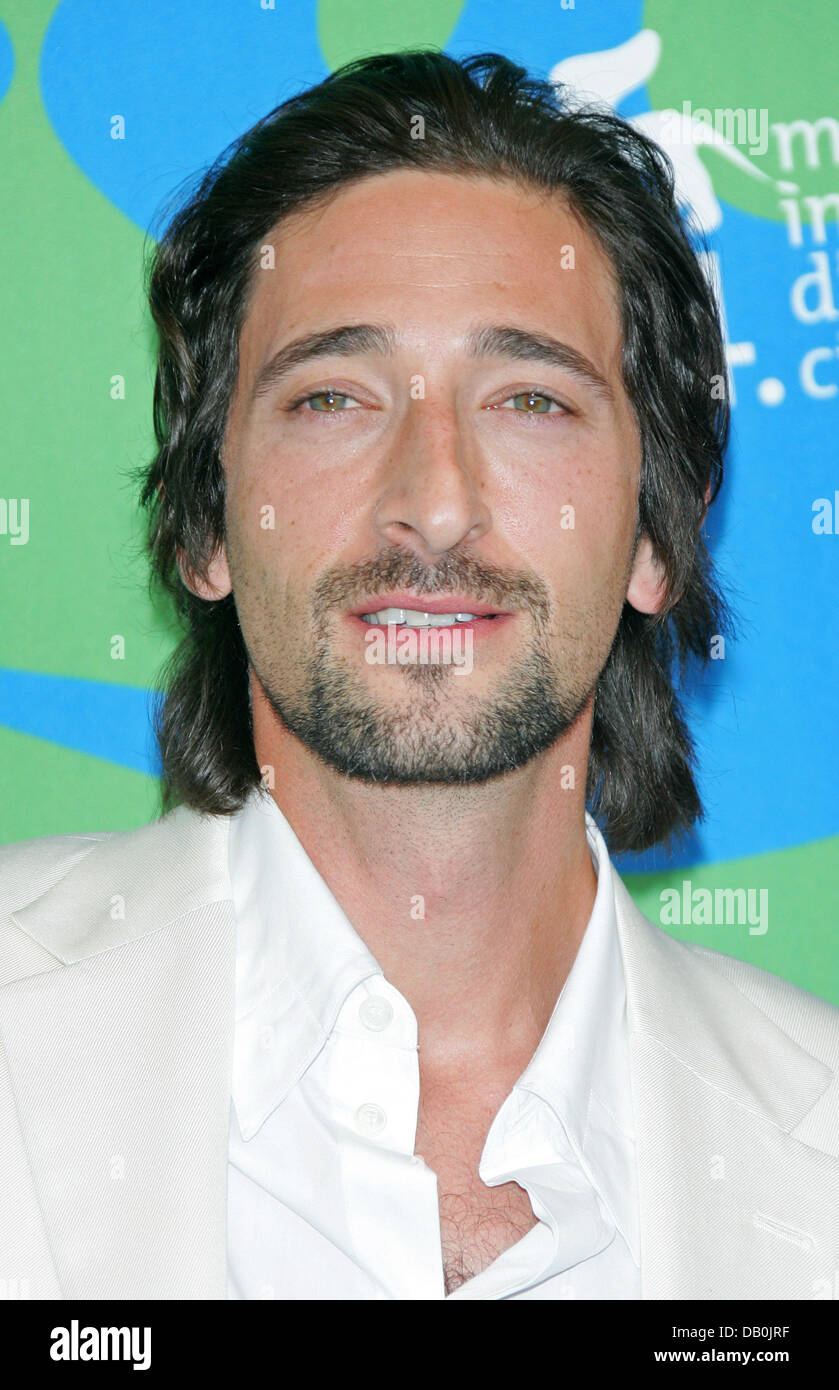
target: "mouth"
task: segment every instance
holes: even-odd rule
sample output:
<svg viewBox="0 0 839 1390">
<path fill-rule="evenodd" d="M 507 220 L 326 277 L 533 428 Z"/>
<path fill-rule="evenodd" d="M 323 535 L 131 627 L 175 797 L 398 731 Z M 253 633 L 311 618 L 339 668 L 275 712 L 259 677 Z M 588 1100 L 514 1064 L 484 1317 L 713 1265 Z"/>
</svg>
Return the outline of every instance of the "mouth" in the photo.
<svg viewBox="0 0 839 1390">
<path fill-rule="evenodd" d="M 440 628 L 444 627 L 470 629 L 477 632 L 504 623 L 512 614 L 475 601 L 464 595 L 427 597 L 405 594 L 388 594 L 371 597 L 356 607 L 348 616 L 355 623 L 370 626 L 409 628 Z"/>
</svg>

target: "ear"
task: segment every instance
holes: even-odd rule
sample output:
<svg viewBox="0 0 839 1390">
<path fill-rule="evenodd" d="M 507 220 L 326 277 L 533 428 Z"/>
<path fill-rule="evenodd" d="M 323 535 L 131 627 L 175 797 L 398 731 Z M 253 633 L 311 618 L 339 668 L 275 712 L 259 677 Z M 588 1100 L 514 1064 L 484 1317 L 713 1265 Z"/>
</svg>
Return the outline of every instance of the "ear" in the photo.
<svg viewBox="0 0 839 1390">
<path fill-rule="evenodd" d="M 232 583 L 224 544 L 220 543 L 206 568 L 204 575 L 200 575 L 189 567 L 181 551 L 177 551 L 178 565 L 183 583 L 195 595 L 206 600 L 218 600 L 227 596 L 232 590 Z"/>
<path fill-rule="evenodd" d="M 642 532 L 637 548 L 631 571 L 626 597 L 628 602 L 639 612 L 650 614 L 659 613 L 665 601 L 667 583 L 666 574 L 655 554 L 649 537 Z"/>
</svg>

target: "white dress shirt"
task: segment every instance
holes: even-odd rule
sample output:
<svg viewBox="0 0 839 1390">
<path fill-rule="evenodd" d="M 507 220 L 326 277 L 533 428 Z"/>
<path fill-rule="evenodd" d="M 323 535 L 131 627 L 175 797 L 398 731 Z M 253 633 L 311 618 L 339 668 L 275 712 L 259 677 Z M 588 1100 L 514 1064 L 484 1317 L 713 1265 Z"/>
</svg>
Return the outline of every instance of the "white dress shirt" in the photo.
<svg viewBox="0 0 839 1390">
<path fill-rule="evenodd" d="M 419 1097 L 418 1022 L 407 1000 L 386 979 L 269 793 L 257 789 L 230 822 L 229 863 L 237 925 L 236 1017 L 228 1174 L 228 1297 L 235 1299 L 444 1299 L 445 1294 L 436 1175 L 414 1151 Z M 488 1187 L 514 1180 L 527 1192 L 538 1224 L 448 1299 L 546 1298 L 631 1299 L 640 1297 L 638 1210 L 623 972 L 616 929 L 612 874 L 608 851 L 593 818 L 586 814 L 586 834 L 598 883 L 594 907 L 577 956 L 539 1046 L 497 1113 L 486 1138 L 478 1173 Z"/>
</svg>

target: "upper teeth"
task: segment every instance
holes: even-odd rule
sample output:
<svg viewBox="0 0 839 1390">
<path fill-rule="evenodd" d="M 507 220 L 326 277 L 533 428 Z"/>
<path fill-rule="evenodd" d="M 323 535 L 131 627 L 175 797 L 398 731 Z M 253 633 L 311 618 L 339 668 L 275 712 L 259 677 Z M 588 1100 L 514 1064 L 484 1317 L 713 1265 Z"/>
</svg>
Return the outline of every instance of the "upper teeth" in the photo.
<svg viewBox="0 0 839 1390">
<path fill-rule="evenodd" d="M 468 613 L 431 613 L 407 609 L 391 607 L 377 612 L 361 614 L 363 621 L 372 624 L 397 624 L 413 627 L 431 626 L 435 627 L 452 626 L 457 622 L 465 622 L 474 620 L 475 615 Z"/>
</svg>

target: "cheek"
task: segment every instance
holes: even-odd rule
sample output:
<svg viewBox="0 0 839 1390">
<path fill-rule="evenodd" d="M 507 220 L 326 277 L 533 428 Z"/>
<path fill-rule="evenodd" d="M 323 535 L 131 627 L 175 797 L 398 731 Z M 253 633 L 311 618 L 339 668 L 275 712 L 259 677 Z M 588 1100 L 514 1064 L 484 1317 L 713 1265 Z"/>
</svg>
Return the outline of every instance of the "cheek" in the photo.
<svg viewBox="0 0 839 1390">
<path fill-rule="evenodd" d="M 577 594 L 581 592 L 610 594 L 620 590 L 628 564 L 635 528 L 635 495 L 633 479 L 617 469 L 617 465 L 606 466 L 591 455 L 586 462 L 527 483 L 521 482 L 507 498 L 498 519 L 503 529 L 543 574 L 556 576 L 558 594 L 565 588 Z"/>
<path fill-rule="evenodd" d="M 593 458 L 576 471 L 568 490 L 575 507 L 575 529 L 581 548 L 589 559 L 592 569 L 601 574 L 616 572 L 620 577 L 633 540 L 637 507 L 637 479 L 633 462 L 622 452 L 611 450 L 601 458 Z"/>
<path fill-rule="evenodd" d="M 226 518 L 228 559 L 240 619 L 255 633 L 273 630 L 278 621 L 289 634 L 308 618 L 307 595 L 326 567 L 340 554 L 354 523 L 340 495 L 309 482 L 286 461 L 282 470 L 274 464 L 252 469 L 247 478 L 232 479 L 228 487 Z"/>
<path fill-rule="evenodd" d="M 244 438 L 239 456 L 243 463 L 238 479 L 232 477 L 229 492 L 232 507 L 246 523 L 261 525 L 261 509 L 272 519 L 276 532 L 293 545 L 297 545 L 303 535 L 312 536 L 335 531 L 352 499 L 349 481 L 353 471 L 350 467 L 337 471 L 334 444 L 330 452 L 331 470 L 329 478 L 314 464 L 312 447 L 290 446 L 287 441 L 280 445 L 276 430 L 267 427 L 255 429 Z"/>
</svg>

